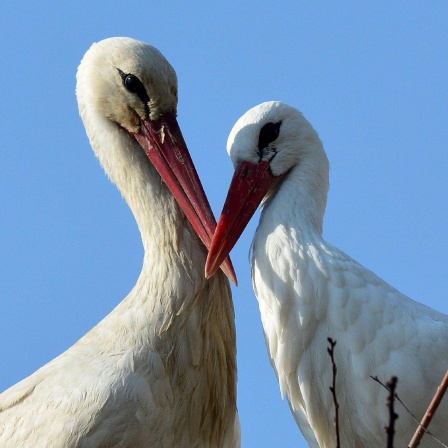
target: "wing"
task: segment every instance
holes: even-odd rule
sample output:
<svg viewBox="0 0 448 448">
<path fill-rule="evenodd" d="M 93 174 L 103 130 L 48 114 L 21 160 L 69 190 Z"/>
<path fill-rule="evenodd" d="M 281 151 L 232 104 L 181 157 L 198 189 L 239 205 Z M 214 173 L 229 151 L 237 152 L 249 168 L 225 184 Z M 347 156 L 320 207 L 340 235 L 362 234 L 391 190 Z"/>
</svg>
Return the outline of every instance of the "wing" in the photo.
<svg viewBox="0 0 448 448">
<path fill-rule="evenodd" d="M 133 368 L 137 364 L 134 353 L 116 353 L 115 357 L 105 356 L 99 353 L 94 357 L 87 346 L 82 347 L 75 345 L 66 352 L 0 395 L 0 447 L 28 447 L 41 446 L 64 447 L 84 446 L 88 447 L 105 446 L 145 446 L 141 440 L 151 441 L 151 428 L 158 424 L 165 424 L 161 416 L 171 407 L 174 398 L 161 358 L 153 352 L 146 352 L 146 365 L 152 370 L 150 379 Z M 158 441 L 152 446 L 157 446 Z"/>
<path fill-rule="evenodd" d="M 0 395 L 0 446 L 9 448 L 42 446 L 61 447 L 161 447 L 184 446 L 194 447 L 239 446 L 240 435 L 235 403 L 236 391 L 236 352 L 233 308 L 229 285 L 223 274 L 219 273 L 213 280 L 190 283 L 193 292 L 180 305 L 170 302 L 170 297 L 155 301 L 149 316 L 154 322 L 150 323 L 140 304 L 132 308 L 126 300 L 71 348 L 27 378 Z M 170 306 L 175 307 L 178 318 L 174 319 Z M 139 339 L 131 332 L 136 331 Z"/>
<path fill-rule="evenodd" d="M 393 374 L 399 377 L 399 392 L 416 415 L 421 416 L 448 367 L 448 317 L 406 297 L 342 252 L 321 240 L 305 245 L 299 243 L 297 237 L 279 226 L 274 233 L 254 245 L 253 266 L 253 279 L 271 361 L 276 371 L 282 393 L 287 396 L 298 423 L 304 433 L 308 430 L 303 422 L 306 418 L 315 434 L 325 434 L 328 439 L 317 439 L 322 445 L 334 443 L 334 404 L 329 388 L 332 381 L 332 371 L 330 359 L 327 353 L 328 336 L 336 340 L 337 387 L 339 404 L 344 411 L 343 441 L 346 446 L 369 446 L 383 443 L 383 427 L 387 424 L 386 393 L 370 376 L 377 376 L 385 383 Z M 406 444 L 416 425 L 402 408 L 396 440 Z M 439 417 L 432 427 L 448 439 L 448 431 Z M 441 410 L 439 416 L 447 415 L 448 401 Z"/>
<path fill-rule="evenodd" d="M 338 250 L 326 244 L 324 253 L 329 256 L 331 270 L 327 269 L 329 276 L 327 293 L 329 302 L 327 328 L 331 330 L 338 341 L 339 364 L 343 377 L 339 387 L 345 391 L 343 397 L 352 412 L 350 418 L 359 429 L 358 433 L 369 443 L 373 439 L 372 432 L 381 444 L 384 439 L 379 429 L 387 424 L 388 417 L 385 402 L 388 393 L 370 377 L 378 377 L 384 385 L 393 375 L 398 377 L 397 392 L 414 415 L 421 419 L 448 367 L 448 316 L 436 311 L 405 296 L 374 274 Z M 396 409 L 400 417 L 397 424 L 395 440 L 398 445 L 407 445 L 417 425 L 405 409 L 397 402 Z M 444 440 L 448 440 L 448 430 L 444 422 L 448 409 L 448 401 L 439 410 L 431 426 L 434 433 Z M 321 326 L 322 333 L 327 329 Z"/>
</svg>

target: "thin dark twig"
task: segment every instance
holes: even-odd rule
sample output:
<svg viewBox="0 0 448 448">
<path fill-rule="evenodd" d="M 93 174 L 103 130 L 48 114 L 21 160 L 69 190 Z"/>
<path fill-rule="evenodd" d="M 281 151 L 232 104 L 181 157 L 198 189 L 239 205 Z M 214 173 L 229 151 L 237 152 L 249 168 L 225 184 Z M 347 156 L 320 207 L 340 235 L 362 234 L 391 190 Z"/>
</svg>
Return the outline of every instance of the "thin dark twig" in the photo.
<svg viewBox="0 0 448 448">
<path fill-rule="evenodd" d="M 419 424 L 419 420 L 416 418 L 405 404 L 400 398 L 397 393 L 395 393 L 395 397 L 405 409 L 414 421 L 418 424 Z M 387 390 L 389 390 L 387 386 L 380 381 L 377 376 L 370 376 L 371 379 L 378 383 Z"/>
<path fill-rule="evenodd" d="M 416 448 L 419 444 L 429 425 L 448 387 L 448 371 L 447 371 L 430 404 L 428 408 L 423 417 L 421 422 L 409 444 L 409 448 Z"/>
<path fill-rule="evenodd" d="M 414 421 L 419 427 L 421 426 L 419 421 L 410 410 L 397 394 L 396 392 L 394 396 L 400 404 L 401 404 L 408 414 Z M 442 442 L 436 437 L 428 430 L 424 428 L 425 433 L 441 446 L 445 448 L 448 448 L 448 445 L 447 445 Z M 383 387 L 388 390 L 388 387 L 381 382 L 378 378 L 377 376 L 370 376 L 371 379 L 378 383 Z"/>
<path fill-rule="evenodd" d="M 339 419 L 339 404 L 337 400 L 336 391 L 336 383 L 337 367 L 334 358 L 334 348 L 336 344 L 336 341 L 329 337 L 327 339 L 330 345 L 327 350 L 331 359 L 332 367 L 332 376 L 333 374 L 332 382 L 332 386 L 329 388 L 332 393 L 333 399 L 335 407 L 335 416 L 334 420 L 336 435 L 336 448 L 341 448 L 340 442 Z"/>
<path fill-rule="evenodd" d="M 396 414 L 394 408 L 395 390 L 397 385 L 398 379 L 395 375 L 386 383 L 386 386 L 389 391 L 389 395 L 387 398 L 387 406 L 389 410 L 389 425 L 385 429 L 387 436 L 387 448 L 393 448 L 394 437 L 395 431 L 395 422 L 398 417 L 398 414 Z"/>
</svg>

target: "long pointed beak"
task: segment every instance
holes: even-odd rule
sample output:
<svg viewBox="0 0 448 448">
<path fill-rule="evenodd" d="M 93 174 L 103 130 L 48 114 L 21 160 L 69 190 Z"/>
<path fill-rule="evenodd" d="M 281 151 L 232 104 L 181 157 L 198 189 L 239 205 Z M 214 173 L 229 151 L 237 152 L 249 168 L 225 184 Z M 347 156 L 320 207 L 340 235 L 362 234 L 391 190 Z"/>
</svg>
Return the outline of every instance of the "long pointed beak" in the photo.
<svg viewBox="0 0 448 448">
<path fill-rule="evenodd" d="M 269 168 L 270 161 L 266 161 L 255 164 L 248 162 L 242 162 L 238 164 L 232 180 L 224 206 L 211 245 L 206 263 L 205 272 L 206 277 L 209 278 L 214 274 L 226 258 L 234 246 L 272 184 L 276 178 L 272 174 Z"/>
<path fill-rule="evenodd" d="M 140 133 L 132 133 L 133 137 L 137 140 L 163 179 L 207 249 L 210 248 L 212 237 L 216 228 L 216 221 L 183 137 L 175 115 L 166 114 L 155 120 L 148 120 L 142 121 Z M 229 257 L 227 257 L 221 267 L 226 276 L 236 285 L 237 281 L 235 272 Z"/>
</svg>

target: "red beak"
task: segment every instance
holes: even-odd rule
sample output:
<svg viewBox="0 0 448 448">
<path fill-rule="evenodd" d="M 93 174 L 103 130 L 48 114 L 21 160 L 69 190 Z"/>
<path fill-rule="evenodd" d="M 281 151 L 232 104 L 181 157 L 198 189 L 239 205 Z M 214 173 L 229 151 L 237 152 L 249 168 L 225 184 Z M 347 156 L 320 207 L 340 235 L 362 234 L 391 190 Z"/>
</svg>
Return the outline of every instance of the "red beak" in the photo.
<svg viewBox="0 0 448 448">
<path fill-rule="evenodd" d="M 249 162 L 243 162 L 239 163 L 234 174 L 222 212 L 211 245 L 206 263 L 205 274 L 207 278 L 211 277 L 223 262 L 230 252 L 268 191 L 275 179 L 269 168 L 270 161 L 264 161 L 255 165 Z"/>
<path fill-rule="evenodd" d="M 216 228 L 216 222 L 198 175 L 195 168 L 175 116 L 167 113 L 156 120 L 146 120 L 142 121 L 140 133 L 132 133 L 133 137 L 137 140 L 163 179 L 207 249 L 210 248 L 212 237 Z M 236 285 L 237 281 L 235 271 L 228 256 L 221 267 L 226 276 Z"/>
</svg>

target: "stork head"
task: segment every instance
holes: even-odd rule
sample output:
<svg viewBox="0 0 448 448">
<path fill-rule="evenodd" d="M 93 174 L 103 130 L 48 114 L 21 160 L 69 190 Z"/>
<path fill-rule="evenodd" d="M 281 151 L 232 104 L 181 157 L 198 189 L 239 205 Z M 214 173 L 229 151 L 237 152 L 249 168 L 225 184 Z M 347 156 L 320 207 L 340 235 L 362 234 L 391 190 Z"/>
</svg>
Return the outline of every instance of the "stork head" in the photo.
<svg viewBox="0 0 448 448">
<path fill-rule="evenodd" d="M 217 269 L 236 243 L 261 202 L 266 198 L 274 194 L 280 181 L 296 167 L 300 167 L 303 175 L 311 182 L 318 177 L 325 189 L 325 200 L 328 187 L 328 162 L 320 140 L 316 132 L 300 111 L 282 102 L 265 102 L 251 109 L 236 122 L 228 138 L 227 149 L 234 165 L 235 171 L 217 228 L 213 238 L 206 265 L 206 276 L 210 277 Z"/>
<path fill-rule="evenodd" d="M 92 45 L 84 57 L 78 70 L 77 79 L 77 92 L 80 108 L 86 103 L 106 118 L 116 123 L 130 132 L 138 133 L 142 122 L 149 119 L 154 120 L 165 114 L 171 114 L 176 115 L 178 98 L 176 73 L 170 64 L 156 48 L 140 41 L 123 37 L 105 39 Z"/>
<path fill-rule="evenodd" d="M 174 69 L 157 49 L 143 42 L 128 38 L 109 38 L 93 45 L 84 56 L 77 73 L 77 96 L 80 113 L 93 148 L 109 176 L 122 190 L 138 176 L 145 177 L 143 158 L 149 159 L 165 182 L 200 238 L 208 249 L 216 226 L 216 222 L 184 140 L 176 118 L 177 108 L 177 79 Z M 223 265 L 223 271 L 236 284 L 236 277 L 229 258 Z"/>
</svg>

